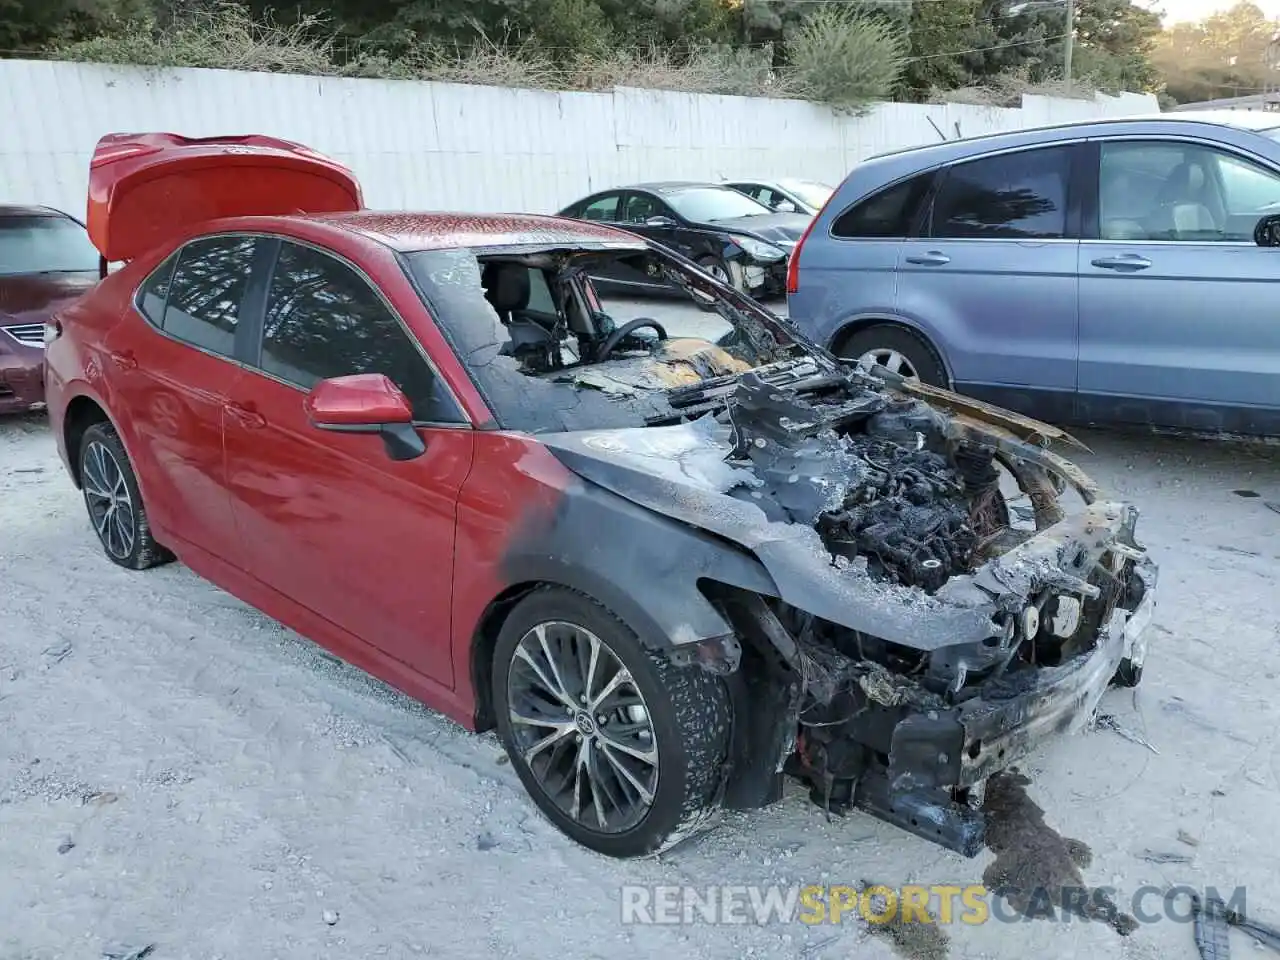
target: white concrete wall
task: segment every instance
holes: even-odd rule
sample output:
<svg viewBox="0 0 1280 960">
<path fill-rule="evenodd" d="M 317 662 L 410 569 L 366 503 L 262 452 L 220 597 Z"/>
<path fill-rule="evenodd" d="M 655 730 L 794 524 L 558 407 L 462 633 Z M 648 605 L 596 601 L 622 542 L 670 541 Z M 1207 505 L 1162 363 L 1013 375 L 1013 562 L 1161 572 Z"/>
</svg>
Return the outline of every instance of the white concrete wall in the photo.
<svg viewBox="0 0 1280 960">
<path fill-rule="evenodd" d="M 949 138 L 1097 116 L 1155 112 L 1153 96 L 1098 97 L 1097 102 L 1026 97 L 1022 109 L 885 104 L 862 118 L 841 117 L 811 103 L 624 89 L 604 93 L 552 92 L 417 82 L 326 78 L 197 69 L 166 70 L 61 62 L 0 60 L 0 202 L 42 203 L 83 216 L 88 161 L 97 138 L 108 132 L 168 131 L 195 136 L 262 132 L 305 143 L 350 165 L 361 179 L 369 207 L 390 208 L 552 212 L 590 191 L 629 182 L 669 178 L 707 179 L 747 176 L 804 176 L 837 183 L 857 160 L 888 150 Z"/>
</svg>

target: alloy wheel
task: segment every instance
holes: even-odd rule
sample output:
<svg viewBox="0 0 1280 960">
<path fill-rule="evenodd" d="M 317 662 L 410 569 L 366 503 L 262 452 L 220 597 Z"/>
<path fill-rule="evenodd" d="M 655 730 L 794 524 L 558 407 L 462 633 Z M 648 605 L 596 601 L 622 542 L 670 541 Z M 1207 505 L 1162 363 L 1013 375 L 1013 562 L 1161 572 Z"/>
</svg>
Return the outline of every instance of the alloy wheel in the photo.
<svg viewBox="0 0 1280 960">
<path fill-rule="evenodd" d="M 516 645 L 507 678 L 507 699 L 512 736 L 521 759 L 544 793 L 563 813 L 585 829 L 606 834 L 623 833 L 641 823 L 653 805 L 658 785 L 658 751 L 654 727 L 646 704 L 633 676 L 612 649 L 594 633 L 576 624 L 551 620 L 532 627 Z"/>
<path fill-rule="evenodd" d="M 873 367 L 878 365 L 887 369 L 892 373 L 898 374 L 908 379 L 919 379 L 918 374 L 911 362 L 899 351 L 887 348 L 869 350 L 857 358 L 856 364 L 858 369 L 864 372 L 873 373 Z"/>
<path fill-rule="evenodd" d="M 94 441 L 87 446 L 84 454 L 82 484 L 85 499 L 92 522 L 104 547 L 112 557 L 122 561 L 132 554 L 136 541 L 136 510 L 126 482 L 124 472 L 112 451 L 102 443 Z"/>
<path fill-rule="evenodd" d="M 730 285 L 730 278 L 725 267 L 718 263 L 707 263 L 704 268 L 711 276 L 723 284 Z"/>
</svg>

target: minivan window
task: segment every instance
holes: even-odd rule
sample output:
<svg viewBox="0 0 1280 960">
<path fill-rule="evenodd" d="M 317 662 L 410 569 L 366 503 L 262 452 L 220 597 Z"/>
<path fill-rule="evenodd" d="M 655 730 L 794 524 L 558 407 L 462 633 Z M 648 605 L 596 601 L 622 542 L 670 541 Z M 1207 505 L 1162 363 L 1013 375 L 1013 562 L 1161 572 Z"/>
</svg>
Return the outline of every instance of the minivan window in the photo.
<svg viewBox="0 0 1280 960">
<path fill-rule="evenodd" d="M 893 185 L 861 201 L 840 215 L 832 225 L 832 235 L 842 239 L 873 238 L 904 238 L 909 236 L 921 204 L 931 185 L 934 174 L 928 173 Z"/>
<path fill-rule="evenodd" d="M 165 333 L 185 342 L 225 357 L 233 356 L 240 310 L 248 284 L 257 241 L 253 237 L 219 236 L 193 241 L 183 248 L 169 284 L 161 326 Z"/>
<path fill-rule="evenodd" d="M 933 205 L 930 236 L 937 238 L 988 238 L 1049 239 L 1066 237 L 1067 188 L 1070 174 L 1070 148 L 1060 146 L 999 155 L 955 164 L 946 171 Z"/>
<path fill-rule="evenodd" d="M 265 317 L 260 365 L 265 372 L 307 390 L 320 380 L 348 375 L 382 373 L 395 383 L 410 401 L 415 421 L 460 423 L 463 418 L 452 399 L 390 309 L 364 279 L 349 266 L 310 247 L 283 242 L 272 278 Z"/>
</svg>

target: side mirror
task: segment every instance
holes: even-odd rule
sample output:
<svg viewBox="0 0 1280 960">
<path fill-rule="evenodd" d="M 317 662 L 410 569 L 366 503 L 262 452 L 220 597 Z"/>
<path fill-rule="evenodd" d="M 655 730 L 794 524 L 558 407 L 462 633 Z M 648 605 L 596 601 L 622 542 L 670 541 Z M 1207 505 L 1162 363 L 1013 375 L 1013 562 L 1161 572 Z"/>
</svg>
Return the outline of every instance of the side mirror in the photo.
<svg viewBox="0 0 1280 960">
<path fill-rule="evenodd" d="M 1267 247 L 1280 247 L 1280 214 L 1269 214 L 1260 218 L 1256 224 L 1253 237 L 1256 245 Z"/>
<path fill-rule="evenodd" d="M 337 432 L 381 434 L 389 458 L 398 461 L 410 460 L 422 455 L 427 446 L 414 428 L 411 404 L 403 393 L 389 378 L 381 374 L 361 374 L 323 380 L 315 384 L 304 400 L 304 408 L 313 426 L 319 429 Z"/>
<path fill-rule="evenodd" d="M 663 228 L 676 226 L 675 221 L 668 217 L 664 216 L 654 216 L 645 219 L 645 225 L 652 227 L 656 227 Z"/>
<path fill-rule="evenodd" d="M 797 212 L 797 208 L 795 204 L 787 200 L 782 200 L 773 207 L 774 211 L 781 213 L 793 213 Z"/>
</svg>

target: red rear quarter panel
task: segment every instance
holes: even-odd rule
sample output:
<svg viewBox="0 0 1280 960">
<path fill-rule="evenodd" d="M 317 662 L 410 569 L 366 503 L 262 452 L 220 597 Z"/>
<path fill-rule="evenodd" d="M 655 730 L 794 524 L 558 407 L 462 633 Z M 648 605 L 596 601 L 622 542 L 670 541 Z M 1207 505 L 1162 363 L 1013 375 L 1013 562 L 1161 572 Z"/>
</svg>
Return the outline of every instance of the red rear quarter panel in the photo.
<svg viewBox="0 0 1280 960">
<path fill-rule="evenodd" d="M 102 344 L 107 334 L 132 310 L 131 299 L 136 287 L 161 257 L 140 258 L 111 274 L 84 296 L 58 311 L 53 318 L 61 327 L 61 335 L 47 346 L 45 357 L 46 398 L 49 415 L 60 455 L 74 477 L 75 473 L 66 451 L 65 418 L 68 407 L 78 397 L 86 397 L 103 409 L 112 420 L 128 449 L 129 444 L 128 425 L 113 408 L 109 365 L 105 360 Z"/>
</svg>

